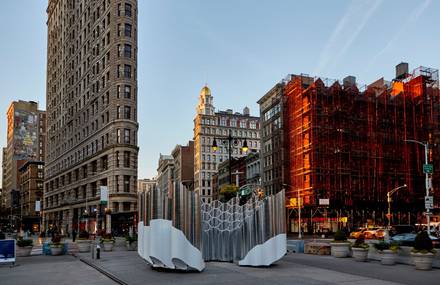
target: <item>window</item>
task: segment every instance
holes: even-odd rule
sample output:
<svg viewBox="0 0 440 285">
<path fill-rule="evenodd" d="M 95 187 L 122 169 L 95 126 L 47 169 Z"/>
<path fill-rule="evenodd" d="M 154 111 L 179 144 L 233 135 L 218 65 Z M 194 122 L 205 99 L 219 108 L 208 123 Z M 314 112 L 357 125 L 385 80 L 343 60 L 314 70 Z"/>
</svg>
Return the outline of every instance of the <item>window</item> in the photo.
<svg viewBox="0 0 440 285">
<path fill-rule="evenodd" d="M 120 164 L 119 159 L 119 153 L 118 150 L 115 154 L 116 167 L 119 167 Z"/>
<path fill-rule="evenodd" d="M 124 143 L 129 144 L 130 142 L 130 130 L 128 129 L 124 129 Z"/>
<path fill-rule="evenodd" d="M 117 98 L 120 98 L 121 90 L 121 85 L 117 85 Z"/>
<path fill-rule="evenodd" d="M 130 44 L 125 44 L 124 47 L 124 57 L 131 58 L 132 48 Z"/>
<path fill-rule="evenodd" d="M 132 27 L 130 24 L 125 24 L 124 29 L 124 35 L 127 37 L 131 37 Z"/>
<path fill-rule="evenodd" d="M 130 192 L 130 176 L 126 175 L 124 175 L 124 192 Z"/>
<path fill-rule="evenodd" d="M 240 121 L 240 128 L 246 128 L 246 121 Z"/>
<path fill-rule="evenodd" d="M 121 107 L 119 106 L 117 106 L 117 119 L 121 119 Z"/>
<path fill-rule="evenodd" d="M 121 143 L 121 129 L 117 129 L 117 143 Z"/>
<path fill-rule="evenodd" d="M 124 151 L 124 167 L 129 168 L 130 166 L 130 152 L 128 151 Z"/>
<path fill-rule="evenodd" d="M 129 106 L 124 106 L 124 119 L 131 119 L 131 107 Z"/>
<path fill-rule="evenodd" d="M 131 98 L 131 86 L 129 85 L 125 85 L 124 90 L 124 98 L 129 99 Z"/>
<path fill-rule="evenodd" d="M 127 78 L 131 78 L 131 65 L 124 65 L 124 77 Z"/>
<path fill-rule="evenodd" d="M 131 4 L 126 3 L 125 6 L 125 16 L 130 17 L 132 16 L 132 8 Z"/>
</svg>

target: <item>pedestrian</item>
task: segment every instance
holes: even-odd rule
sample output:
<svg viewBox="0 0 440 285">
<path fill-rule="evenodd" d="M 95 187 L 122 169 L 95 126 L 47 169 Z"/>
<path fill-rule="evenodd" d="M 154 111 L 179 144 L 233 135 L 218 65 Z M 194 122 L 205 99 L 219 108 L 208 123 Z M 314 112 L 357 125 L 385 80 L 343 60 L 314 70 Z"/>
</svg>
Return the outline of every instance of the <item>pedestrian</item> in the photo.
<svg viewBox="0 0 440 285">
<path fill-rule="evenodd" d="M 75 242 L 77 233 L 75 229 L 73 229 L 72 232 L 72 238 L 73 242 Z"/>
</svg>

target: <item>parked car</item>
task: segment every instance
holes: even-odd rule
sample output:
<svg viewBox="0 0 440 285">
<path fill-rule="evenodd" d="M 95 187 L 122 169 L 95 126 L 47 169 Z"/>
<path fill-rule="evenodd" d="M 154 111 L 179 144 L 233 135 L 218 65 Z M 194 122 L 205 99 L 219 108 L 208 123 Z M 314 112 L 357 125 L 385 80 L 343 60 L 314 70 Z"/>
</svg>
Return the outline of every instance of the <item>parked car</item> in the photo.
<svg viewBox="0 0 440 285">
<path fill-rule="evenodd" d="M 404 246 L 410 246 L 410 247 L 414 246 L 415 239 L 417 235 L 416 233 L 401 233 L 403 234 L 398 234 L 391 237 L 391 240 L 399 243 L 399 245 Z M 434 247 L 436 248 L 440 248 L 440 239 L 432 235 L 429 235 Z"/>
<path fill-rule="evenodd" d="M 394 236 L 398 234 L 411 233 L 415 233 L 415 227 L 412 225 L 392 225 L 390 229 L 390 236 Z"/>
<path fill-rule="evenodd" d="M 365 232 L 366 228 L 360 228 L 356 230 L 351 232 L 349 236 L 349 238 L 357 239 L 361 235 Z"/>
</svg>

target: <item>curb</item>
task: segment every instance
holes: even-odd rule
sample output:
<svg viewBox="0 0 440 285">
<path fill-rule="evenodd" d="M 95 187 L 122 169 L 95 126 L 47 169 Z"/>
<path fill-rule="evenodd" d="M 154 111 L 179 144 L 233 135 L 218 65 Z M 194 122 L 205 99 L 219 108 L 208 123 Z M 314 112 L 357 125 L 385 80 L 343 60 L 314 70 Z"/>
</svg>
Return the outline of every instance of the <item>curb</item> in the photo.
<svg viewBox="0 0 440 285">
<path fill-rule="evenodd" d="M 79 258 L 80 261 L 84 263 L 98 271 L 117 283 L 121 285 L 129 285 L 128 283 L 122 280 L 113 274 L 95 264 L 95 263 L 88 260 L 80 257 L 74 254 L 72 254 L 74 257 Z"/>
</svg>

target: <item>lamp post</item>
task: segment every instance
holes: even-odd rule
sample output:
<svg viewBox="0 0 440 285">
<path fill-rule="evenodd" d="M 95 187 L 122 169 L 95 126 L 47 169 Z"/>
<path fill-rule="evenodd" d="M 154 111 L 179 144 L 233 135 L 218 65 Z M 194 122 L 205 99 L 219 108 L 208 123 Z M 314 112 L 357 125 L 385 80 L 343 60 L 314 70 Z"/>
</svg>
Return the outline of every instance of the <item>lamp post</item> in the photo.
<svg viewBox="0 0 440 285">
<path fill-rule="evenodd" d="M 397 187 L 388 192 L 387 193 L 388 211 L 387 215 L 388 221 L 388 228 L 390 228 L 391 222 L 391 195 L 398 191 L 399 189 L 406 188 L 407 186 L 405 183 L 404 185 Z"/>
<path fill-rule="evenodd" d="M 212 148 L 216 152 L 218 148 L 217 139 L 219 139 L 223 145 L 227 145 L 228 150 L 229 178 L 229 184 L 232 185 L 232 173 L 231 166 L 232 150 L 234 146 L 238 146 L 240 143 L 238 141 L 243 140 L 242 146 L 241 148 L 243 152 L 247 152 L 248 151 L 248 147 L 246 138 L 237 137 L 233 137 L 231 133 L 231 131 L 229 131 L 229 135 L 228 136 L 220 137 L 214 137 Z"/>
<path fill-rule="evenodd" d="M 409 139 L 410 140 L 405 140 L 405 142 L 409 142 L 416 143 L 420 145 L 424 146 L 425 156 L 425 165 L 428 165 L 428 158 L 429 144 L 428 142 L 424 143 L 420 141 Z M 425 183 L 426 193 L 426 197 L 429 197 L 430 187 L 430 180 L 429 175 L 427 171 L 423 171 L 425 172 Z M 425 202 L 425 206 L 427 222 L 428 233 L 429 235 L 431 231 L 430 226 L 430 209 L 428 208 L 426 203 Z"/>
<path fill-rule="evenodd" d="M 298 214 L 298 238 L 301 239 L 302 239 L 301 221 L 301 202 L 300 191 L 301 190 L 297 189 L 297 196 Z M 291 185 L 287 184 L 283 184 L 283 185 L 288 187 L 292 187 Z"/>
</svg>

